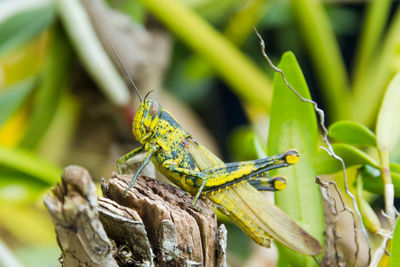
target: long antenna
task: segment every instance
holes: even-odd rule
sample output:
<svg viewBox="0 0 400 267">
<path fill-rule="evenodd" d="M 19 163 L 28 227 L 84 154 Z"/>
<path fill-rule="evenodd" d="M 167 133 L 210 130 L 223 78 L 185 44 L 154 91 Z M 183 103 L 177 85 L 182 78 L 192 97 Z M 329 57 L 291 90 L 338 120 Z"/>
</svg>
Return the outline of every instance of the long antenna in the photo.
<svg viewBox="0 0 400 267">
<path fill-rule="evenodd" d="M 110 42 L 111 49 L 112 47 L 113 52 L 117 58 L 124 71 L 128 78 L 129 78 L 130 82 L 134 88 L 135 89 L 140 101 L 142 102 L 142 97 L 141 97 L 139 92 L 135 84 L 127 70 L 121 60 L 116 51 Z"/>
</svg>

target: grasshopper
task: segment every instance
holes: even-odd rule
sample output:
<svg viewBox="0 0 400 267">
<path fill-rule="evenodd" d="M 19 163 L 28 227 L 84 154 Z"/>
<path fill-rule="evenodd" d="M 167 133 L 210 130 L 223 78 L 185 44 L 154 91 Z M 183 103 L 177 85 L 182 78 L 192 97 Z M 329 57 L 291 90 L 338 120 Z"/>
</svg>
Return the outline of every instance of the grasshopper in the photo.
<svg viewBox="0 0 400 267">
<path fill-rule="evenodd" d="M 121 165 L 139 153 L 146 151 L 147 153 L 142 163 L 125 192 L 126 195 L 129 189 L 133 187 L 138 176 L 143 169 L 151 160 L 160 171 L 177 186 L 194 196 L 193 205 L 196 207 L 196 203 L 201 196 L 205 196 L 215 203 L 218 209 L 231 219 L 249 236 L 257 243 L 262 246 L 270 247 L 271 239 L 274 239 L 291 249 L 303 254 L 315 256 L 321 253 L 321 246 L 318 241 L 299 226 L 282 211 L 267 200 L 259 191 L 270 190 L 274 191 L 284 189 L 287 181 L 282 177 L 269 178 L 260 176 L 270 170 L 288 166 L 296 163 L 299 156 L 297 150 L 289 150 L 284 153 L 262 159 L 241 162 L 225 163 L 206 148 L 194 140 L 189 132 L 184 129 L 168 111 L 162 108 L 160 104 L 153 100 L 146 99 L 148 95 L 142 99 L 132 79 L 114 50 L 116 56 L 135 89 L 141 102 L 133 121 L 132 128 L 133 135 L 141 143 L 140 147 L 122 156 L 117 162 L 117 170 L 121 173 Z"/>
</svg>

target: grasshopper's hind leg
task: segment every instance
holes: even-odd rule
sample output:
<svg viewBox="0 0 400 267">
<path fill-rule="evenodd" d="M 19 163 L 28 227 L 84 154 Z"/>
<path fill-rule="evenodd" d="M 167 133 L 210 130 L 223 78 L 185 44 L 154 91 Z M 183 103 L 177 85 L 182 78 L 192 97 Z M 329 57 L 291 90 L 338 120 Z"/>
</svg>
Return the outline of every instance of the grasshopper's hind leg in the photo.
<svg viewBox="0 0 400 267">
<path fill-rule="evenodd" d="M 289 149 L 289 150 L 284 153 L 283 152 L 283 157 L 286 162 L 291 165 L 297 163 L 299 159 L 299 154 L 298 150 L 294 149 Z"/>
<path fill-rule="evenodd" d="M 250 179 L 249 178 L 248 183 L 255 187 L 258 191 L 281 191 L 285 189 L 286 187 L 286 183 L 287 179 L 286 178 L 281 176 L 271 178 L 269 177 L 258 177 L 254 179 Z"/>
<path fill-rule="evenodd" d="M 197 192 L 192 203 L 193 206 L 196 207 L 197 202 L 203 191 L 208 179 L 203 179 L 202 184 L 201 183 L 200 187 Z"/>
<path fill-rule="evenodd" d="M 198 186 L 196 182 L 196 179 L 200 179 L 202 181 L 192 203 L 195 208 L 196 204 L 200 196 L 203 191 L 208 179 L 206 175 L 202 172 L 194 170 L 178 167 L 174 164 L 175 162 L 166 161 L 162 164 L 166 169 L 172 172 L 177 173 L 184 176 L 183 180 L 186 184 L 189 180 L 192 183 L 194 187 Z"/>
</svg>

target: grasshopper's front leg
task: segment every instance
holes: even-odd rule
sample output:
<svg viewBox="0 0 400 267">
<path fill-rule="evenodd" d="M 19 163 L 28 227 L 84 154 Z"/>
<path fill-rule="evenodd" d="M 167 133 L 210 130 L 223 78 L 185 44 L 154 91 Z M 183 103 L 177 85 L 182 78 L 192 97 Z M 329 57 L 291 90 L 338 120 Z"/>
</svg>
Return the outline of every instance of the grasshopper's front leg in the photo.
<svg viewBox="0 0 400 267">
<path fill-rule="evenodd" d="M 149 162 L 154 153 L 160 148 L 160 147 L 156 145 L 152 145 L 154 146 L 151 146 L 146 155 L 141 165 L 135 175 L 132 179 L 130 184 L 126 189 L 123 196 L 127 196 L 129 190 L 132 188 L 141 172 Z M 143 150 L 144 146 L 142 146 L 125 155 L 117 162 L 117 168 L 118 166 L 119 168 L 119 173 L 120 171 L 120 166 L 119 164 L 121 164 L 122 160 L 124 160 L 123 163 L 134 156 L 139 153 Z"/>
<path fill-rule="evenodd" d="M 127 161 L 143 151 L 144 149 L 144 145 L 141 146 L 129 152 L 118 159 L 116 163 L 118 174 L 122 174 L 121 165 L 127 162 Z"/>
<path fill-rule="evenodd" d="M 195 171 L 193 170 L 180 167 L 177 167 L 175 162 L 173 161 L 166 161 L 164 162 L 163 163 L 163 167 L 172 172 L 187 176 L 189 176 L 184 179 L 188 180 L 192 180 L 195 186 L 196 186 L 196 178 L 201 179 L 202 182 L 198 189 L 196 194 L 192 203 L 193 206 L 196 207 L 196 204 L 207 182 L 208 178 L 203 172 Z"/>
</svg>

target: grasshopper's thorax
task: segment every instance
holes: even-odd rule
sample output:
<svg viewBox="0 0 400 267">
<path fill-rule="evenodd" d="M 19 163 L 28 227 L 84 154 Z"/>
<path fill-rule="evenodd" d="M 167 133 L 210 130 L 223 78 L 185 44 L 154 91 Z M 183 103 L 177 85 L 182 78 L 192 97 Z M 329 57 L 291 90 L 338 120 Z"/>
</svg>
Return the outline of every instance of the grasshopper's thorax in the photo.
<svg viewBox="0 0 400 267">
<path fill-rule="evenodd" d="M 143 144 L 147 142 L 149 138 L 153 136 L 156 131 L 155 130 L 162 114 L 162 109 L 159 103 L 155 101 L 149 100 L 144 100 L 139 107 L 134 118 L 132 126 L 132 131 L 135 137 L 139 142 Z"/>
<path fill-rule="evenodd" d="M 155 101 L 151 100 L 144 100 L 139 107 L 134 118 L 132 129 L 134 135 L 139 142 L 143 144 L 149 144 L 150 142 L 154 142 L 161 146 L 166 151 L 170 150 L 172 146 L 179 144 L 182 140 L 191 135 L 186 130 L 182 128 L 172 115 L 167 111 L 162 109 L 161 105 Z"/>
</svg>

